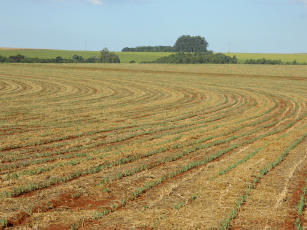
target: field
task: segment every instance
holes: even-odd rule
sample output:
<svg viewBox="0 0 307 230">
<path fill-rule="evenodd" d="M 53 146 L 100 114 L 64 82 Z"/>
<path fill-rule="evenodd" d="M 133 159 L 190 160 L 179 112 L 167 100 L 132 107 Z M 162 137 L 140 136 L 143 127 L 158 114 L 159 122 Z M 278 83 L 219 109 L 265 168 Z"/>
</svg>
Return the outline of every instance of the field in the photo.
<svg viewBox="0 0 307 230">
<path fill-rule="evenodd" d="M 64 58 L 71 58 L 75 54 L 83 56 L 84 58 L 88 58 L 94 56 L 99 56 L 99 52 L 95 51 L 84 51 L 62 50 L 35 49 L 14 49 L 0 48 L 0 55 L 8 57 L 14 55 L 21 54 L 28 57 L 52 58 L 56 58 L 57 56 L 61 56 Z M 284 62 L 291 62 L 295 60 L 299 63 L 307 63 L 307 54 L 273 54 L 251 53 L 226 53 L 226 55 L 234 56 L 235 55 L 238 59 L 240 63 L 244 63 L 245 59 L 261 59 L 261 58 L 282 60 Z M 119 56 L 122 63 L 128 63 L 133 60 L 139 63 L 143 61 L 148 62 L 153 61 L 163 56 L 170 55 L 172 53 L 162 52 L 114 52 Z"/>
<path fill-rule="evenodd" d="M 224 53 L 227 55 L 233 56 L 235 55 L 241 63 L 248 59 L 260 59 L 264 58 L 266 59 L 281 60 L 284 62 L 292 62 L 295 60 L 299 63 L 307 63 L 307 54 L 283 54 L 257 53 Z"/>
<path fill-rule="evenodd" d="M 307 66 L 208 65 L 70 64 L 0 64 L 0 71 L 0 225 L 0 229 L 101 229 L 108 230 L 151 229 L 302 229 L 307 227 L 307 210 L 305 206 L 307 187 Z"/>
<path fill-rule="evenodd" d="M 14 55 L 21 54 L 27 57 L 51 58 L 55 58 L 58 56 L 60 56 L 64 58 L 70 58 L 74 55 L 76 54 L 84 57 L 84 58 L 88 58 L 94 56 L 98 57 L 99 56 L 99 52 L 95 51 L 83 51 L 63 50 L 59 50 L 37 49 L 9 49 L 4 48 L 0 49 L 0 55 L 8 57 Z M 121 63 L 128 63 L 133 60 L 138 63 L 143 62 L 148 62 L 153 61 L 163 56 L 167 56 L 171 54 L 172 53 L 162 52 L 114 52 L 120 57 Z"/>
</svg>

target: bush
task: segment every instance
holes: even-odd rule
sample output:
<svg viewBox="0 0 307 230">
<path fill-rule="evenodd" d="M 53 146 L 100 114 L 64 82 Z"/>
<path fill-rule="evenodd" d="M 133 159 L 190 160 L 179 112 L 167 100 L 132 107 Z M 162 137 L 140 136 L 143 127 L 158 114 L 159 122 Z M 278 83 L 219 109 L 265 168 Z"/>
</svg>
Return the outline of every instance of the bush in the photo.
<svg viewBox="0 0 307 230">
<path fill-rule="evenodd" d="M 61 56 L 57 56 L 55 60 L 56 63 L 63 63 L 63 58 Z"/>
<path fill-rule="evenodd" d="M 72 58 L 72 60 L 78 63 L 80 63 L 84 62 L 84 58 L 81 56 L 77 55 L 73 55 Z"/>
<path fill-rule="evenodd" d="M 280 60 L 274 60 L 262 58 L 263 59 L 249 59 L 244 62 L 244 64 L 265 64 L 276 65 L 287 64 L 287 65 L 292 63 L 285 62 L 287 63 L 284 63 Z"/>
<path fill-rule="evenodd" d="M 0 55 L 0 63 L 9 62 L 8 58 L 5 57 Z"/>
<path fill-rule="evenodd" d="M 86 62 L 84 63 L 98 63 L 99 61 L 99 59 L 97 57 L 93 56 L 94 57 L 90 57 L 84 61 Z"/>
<path fill-rule="evenodd" d="M 215 54 L 212 52 L 204 52 L 202 53 L 178 53 L 163 57 L 160 58 L 153 62 L 154 63 L 163 63 L 184 64 L 200 64 L 207 63 L 226 64 L 236 64 L 237 60 L 236 56 L 233 57 L 227 56 L 223 54 L 217 53 L 219 54 Z"/>
<path fill-rule="evenodd" d="M 60 56 L 58 56 L 55 58 L 45 58 L 47 59 L 42 58 L 38 58 L 26 57 L 22 55 L 19 54 L 15 56 L 11 56 L 8 58 L 0 55 L 0 63 L 46 63 L 98 63 L 99 61 L 100 60 L 96 57 L 91 57 L 87 59 L 85 59 L 81 56 L 75 55 L 72 56 L 72 58 L 65 59 Z"/>
<path fill-rule="evenodd" d="M 17 63 L 24 62 L 25 56 L 24 56 L 20 54 L 19 54 L 15 56 L 10 56 L 9 58 L 9 62 Z"/>
</svg>

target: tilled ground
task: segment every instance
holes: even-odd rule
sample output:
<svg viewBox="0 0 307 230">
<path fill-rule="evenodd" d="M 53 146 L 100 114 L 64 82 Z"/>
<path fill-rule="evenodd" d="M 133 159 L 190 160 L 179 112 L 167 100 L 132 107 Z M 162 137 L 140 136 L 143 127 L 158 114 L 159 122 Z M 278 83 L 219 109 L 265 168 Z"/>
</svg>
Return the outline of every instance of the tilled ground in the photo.
<svg viewBox="0 0 307 230">
<path fill-rule="evenodd" d="M 216 65 L 194 66 L 142 65 L 13 65 L 1 65 L 0 74 L 0 182 L 0 228 L 17 229 L 293 229 L 306 226 L 306 207 L 299 215 L 297 207 L 302 198 L 307 176 L 307 70 L 304 66 L 293 69 L 263 67 L 263 74 L 259 74 L 259 70 L 246 71 L 246 66 L 220 66 Z"/>
</svg>

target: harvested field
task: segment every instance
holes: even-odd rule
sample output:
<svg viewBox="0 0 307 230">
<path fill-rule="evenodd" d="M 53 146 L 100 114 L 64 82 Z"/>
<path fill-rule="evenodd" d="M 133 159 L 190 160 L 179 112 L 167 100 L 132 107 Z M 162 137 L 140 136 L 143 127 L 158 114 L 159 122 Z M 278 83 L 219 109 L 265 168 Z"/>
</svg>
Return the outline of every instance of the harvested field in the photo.
<svg viewBox="0 0 307 230">
<path fill-rule="evenodd" d="M 307 66 L 197 65 L 143 65 L 39 64 L 0 64 L 0 229 L 161 229 L 307 229 L 306 195 L 307 179 Z"/>
</svg>

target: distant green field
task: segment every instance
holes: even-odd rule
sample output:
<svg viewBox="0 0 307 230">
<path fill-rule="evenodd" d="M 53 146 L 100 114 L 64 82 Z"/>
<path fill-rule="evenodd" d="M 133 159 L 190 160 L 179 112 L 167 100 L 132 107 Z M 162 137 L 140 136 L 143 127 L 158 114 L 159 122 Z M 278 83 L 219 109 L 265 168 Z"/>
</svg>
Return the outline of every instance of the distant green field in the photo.
<svg viewBox="0 0 307 230">
<path fill-rule="evenodd" d="M 60 56 L 64 58 L 71 58 L 75 54 L 82 56 L 86 58 L 99 55 L 99 51 L 84 51 L 62 50 L 58 50 L 36 49 L 12 49 L 0 48 L 0 55 L 8 57 L 14 55 L 21 54 L 28 57 L 50 58 L 54 58 Z M 247 59 L 258 59 L 262 58 L 271 59 L 279 59 L 285 62 L 291 62 L 295 60 L 299 63 L 307 63 L 307 54 L 273 54 L 251 53 L 226 53 L 224 54 L 232 56 L 236 55 L 240 63 L 242 63 Z M 122 63 L 128 63 L 133 60 L 139 63 L 143 61 L 147 62 L 156 60 L 160 57 L 169 55 L 172 53 L 164 52 L 114 52 L 119 56 Z"/>
<path fill-rule="evenodd" d="M 94 56 L 99 56 L 99 52 L 97 51 L 82 51 L 62 50 L 58 50 L 36 49 L 7 49 L 4 48 L 0 49 L 0 55 L 8 57 L 14 55 L 20 54 L 25 56 L 28 57 L 51 58 L 55 58 L 58 56 L 60 56 L 64 58 L 70 58 L 74 55 L 76 54 L 84 57 L 84 58 L 88 58 Z M 153 61 L 159 58 L 160 57 L 169 55 L 172 53 L 162 52 L 115 52 L 120 58 L 121 62 L 124 63 L 128 63 L 133 60 L 138 63 L 143 61 L 150 62 L 148 61 Z"/>
<path fill-rule="evenodd" d="M 295 60 L 299 63 L 307 63 L 307 54 L 275 54 L 257 53 L 225 53 L 226 55 L 233 56 L 235 55 L 238 59 L 240 63 L 242 63 L 247 59 L 262 59 L 260 58 L 270 59 L 279 60 L 279 59 L 284 62 L 291 62 Z"/>
<path fill-rule="evenodd" d="M 54 58 L 58 56 L 60 56 L 64 58 L 70 58 L 75 54 L 81 55 L 86 58 L 93 56 L 97 56 L 99 53 L 95 51 L 82 51 L 62 50 L 58 50 L 38 49 L 7 49 L 4 48 L 0 49 L 0 55 L 8 57 L 9 56 L 20 54 L 25 56 L 28 57 L 49 58 Z"/>
</svg>

